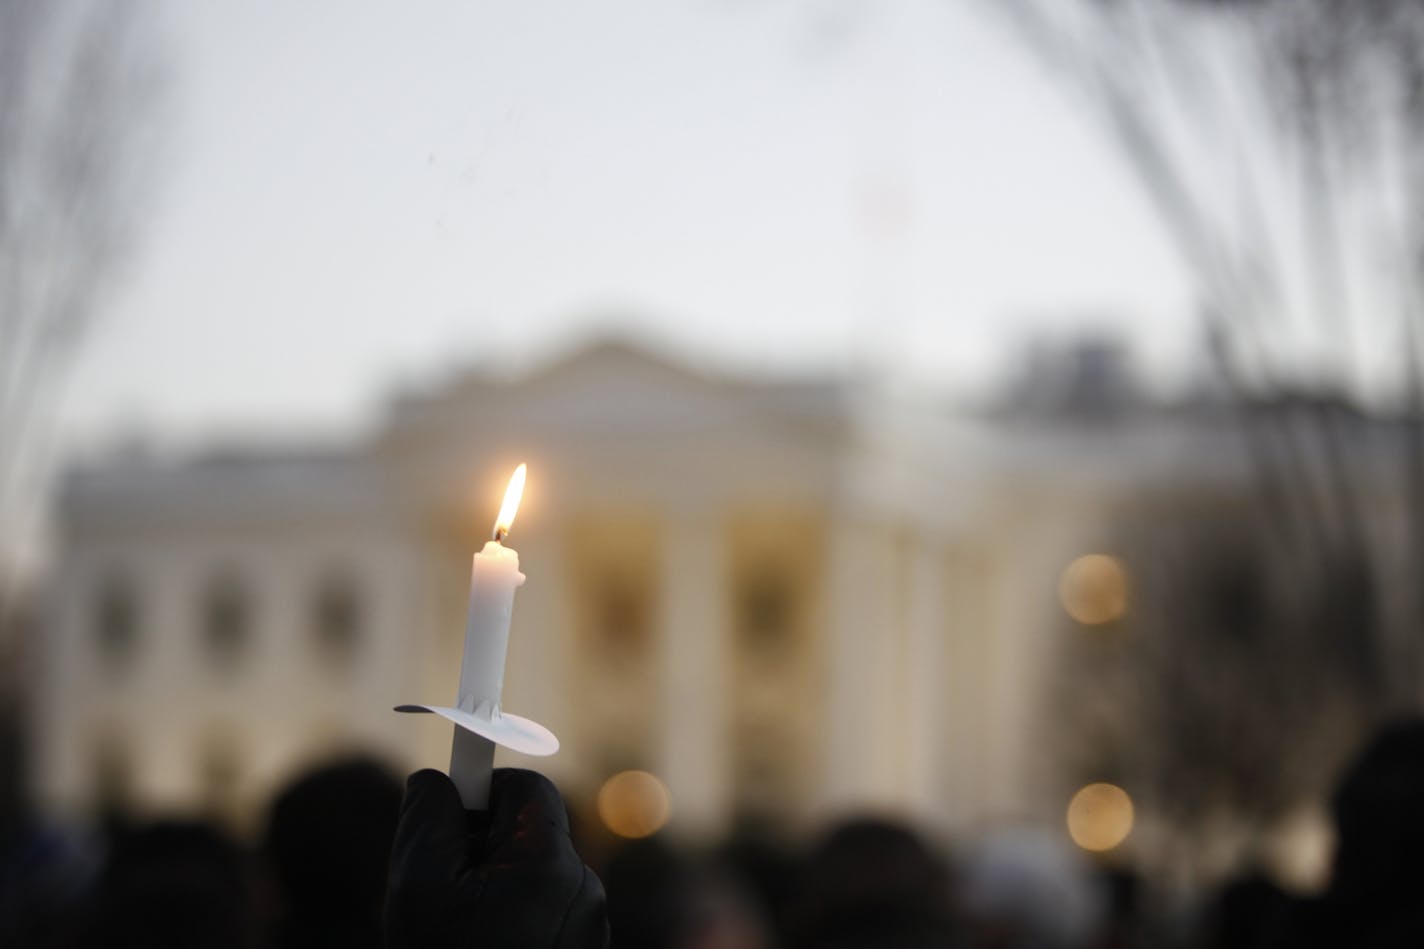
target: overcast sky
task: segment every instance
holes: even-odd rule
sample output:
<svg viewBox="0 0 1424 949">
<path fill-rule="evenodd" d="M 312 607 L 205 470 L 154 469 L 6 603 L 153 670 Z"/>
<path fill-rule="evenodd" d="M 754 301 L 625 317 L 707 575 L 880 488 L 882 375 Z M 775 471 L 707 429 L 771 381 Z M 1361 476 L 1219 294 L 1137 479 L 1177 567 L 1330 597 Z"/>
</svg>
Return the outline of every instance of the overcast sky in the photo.
<svg viewBox="0 0 1424 949">
<path fill-rule="evenodd" d="M 1124 166 L 1079 102 L 985 9 L 992 0 L 885 0 L 869 3 L 726 0 L 476 3 L 305 2 L 301 4 L 168 1 L 160 9 L 171 86 L 162 188 L 122 292 L 79 358 L 62 407 L 64 442 L 72 448 L 135 430 L 184 441 L 271 428 L 350 430 L 371 419 L 393 387 L 427 381 L 463 362 L 527 363 L 612 327 L 709 360 L 764 369 L 874 365 L 957 390 L 984 384 L 1030 332 L 1118 328 L 1159 375 L 1180 364 L 1191 334 L 1187 281 Z"/>
</svg>

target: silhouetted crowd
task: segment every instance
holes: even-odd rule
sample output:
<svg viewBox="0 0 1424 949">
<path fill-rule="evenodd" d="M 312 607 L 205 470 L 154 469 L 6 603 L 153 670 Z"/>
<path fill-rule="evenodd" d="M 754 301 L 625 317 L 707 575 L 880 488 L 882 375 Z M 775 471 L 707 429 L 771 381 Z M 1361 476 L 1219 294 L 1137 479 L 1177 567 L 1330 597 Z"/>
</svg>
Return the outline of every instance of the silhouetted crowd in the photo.
<svg viewBox="0 0 1424 949">
<path fill-rule="evenodd" d="M 1347 771 L 1331 803 L 1339 841 L 1329 888 L 1309 900 L 1288 895 L 1260 872 L 1234 878 L 1192 914 L 1147 913 L 1140 884 L 1131 873 L 1092 862 L 1055 836 L 1023 829 L 999 832 L 951 859 L 904 825 L 869 817 L 841 823 L 804 848 L 788 847 L 769 835 L 737 835 L 717 847 L 689 851 L 658 836 L 610 847 L 583 843 L 552 783 L 531 771 L 497 770 L 488 814 L 466 813 L 445 775 L 419 771 L 404 784 L 378 763 L 354 759 L 306 773 L 275 797 L 256 845 L 245 847 L 211 823 L 174 821 L 108 827 L 101 846 L 39 824 L 10 829 L 0 844 L 0 947 L 212 947 L 216 949 L 444 946 L 615 947 L 619 949 L 1069 949 L 1290 949 L 1424 947 L 1424 722 L 1410 720 L 1384 728 Z"/>
</svg>

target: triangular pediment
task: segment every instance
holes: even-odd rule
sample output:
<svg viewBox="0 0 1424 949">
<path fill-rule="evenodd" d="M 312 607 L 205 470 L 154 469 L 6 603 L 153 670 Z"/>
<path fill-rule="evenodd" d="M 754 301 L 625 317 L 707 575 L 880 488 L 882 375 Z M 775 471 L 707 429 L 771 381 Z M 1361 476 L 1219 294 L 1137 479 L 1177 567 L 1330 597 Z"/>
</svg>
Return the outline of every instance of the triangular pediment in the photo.
<svg viewBox="0 0 1424 949">
<path fill-rule="evenodd" d="M 587 380 L 601 386 L 611 379 L 626 378 L 682 390 L 718 384 L 713 375 L 692 366 L 689 362 L 623 338 L 603 338 L 580 346 L 553 357 L 523 377 L 524 384 L 534 386 L 550 382 Z"/>
<path fill-rule="evenodd" d="M 404 399 L 396 407 L 389 434 L 399 439 L 403 430 L 451 429 L 466 433 L 482 430 L 506 432 L 515 427 L 536 434 L 580 434 L 585 436 L 634 431 L 642 436 L 750 421 L 790 410 L 798 414 L 819 409 L 834 412 L 836 387 L 822 382 L 772 384 L 706 371 L 634 343 L 615 339 L 592 342 L 522 374 L 472 372 L 428 393 Z"/>
</svg>

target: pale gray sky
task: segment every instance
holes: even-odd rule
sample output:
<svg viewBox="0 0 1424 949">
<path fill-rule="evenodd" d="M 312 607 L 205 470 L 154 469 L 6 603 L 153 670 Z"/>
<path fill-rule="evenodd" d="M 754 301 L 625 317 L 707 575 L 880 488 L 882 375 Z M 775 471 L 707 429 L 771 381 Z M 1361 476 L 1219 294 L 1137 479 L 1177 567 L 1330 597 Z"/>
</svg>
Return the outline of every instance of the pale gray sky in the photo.
<svg viewBox="0 0 1424 949">
<path fill-rule="evenodd" d="M 465 360 L 529 361 L 613 324 L 705 358 L 766 368 L 876 363 L 957 389 L 984 383 L 1030 330 L 1120 326 L 1158 373 L 1180 364 L 1191 333 L 1188 283 L 1123 165 L 1080 104 L 975 0 L 885 0 L 875 3 L 706 0 L 253 3 L 170 0 L 161 8 L 174 81 L 165 183 L 142 249 L 116 304 L 81 354 L 62 407 L 62 443 L 76 448 L 118 430 L 142 429 L 185 442 L 225 431 L 360 426 L 395 384 L 425 380 Z"/>
</svg>

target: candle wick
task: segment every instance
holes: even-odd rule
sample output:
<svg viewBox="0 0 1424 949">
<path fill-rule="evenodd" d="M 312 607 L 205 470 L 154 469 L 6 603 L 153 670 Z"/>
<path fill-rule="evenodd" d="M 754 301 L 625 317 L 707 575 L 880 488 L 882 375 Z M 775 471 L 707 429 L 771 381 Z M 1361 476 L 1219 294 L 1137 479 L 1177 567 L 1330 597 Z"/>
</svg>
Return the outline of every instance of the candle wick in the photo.
<svg viewBox="0 0 1424 949">
<path fill-rule="evenodd" d="M 493 532 L 493 539 L 496 543 L 500 543 L 507 536 L 508 530 L 502 525 L 496 525 Z"/>
</svg>

